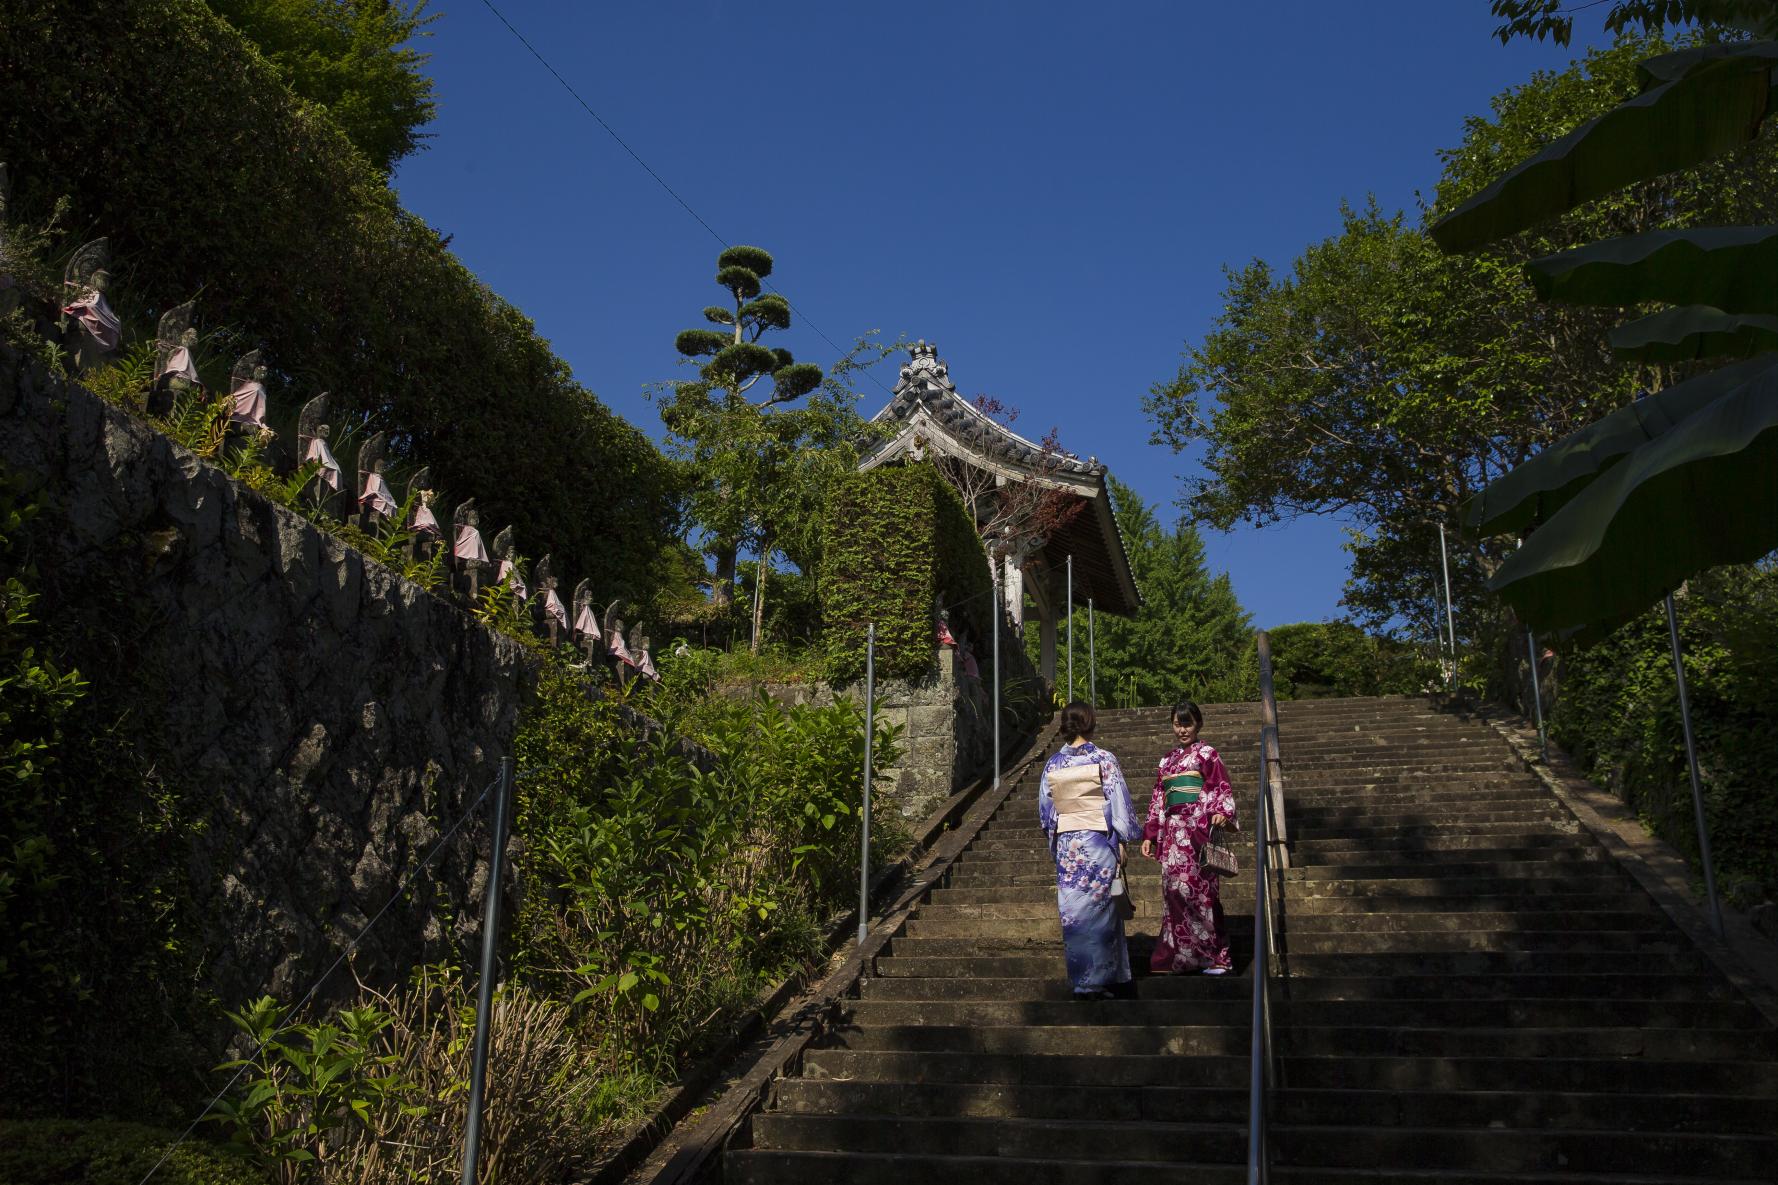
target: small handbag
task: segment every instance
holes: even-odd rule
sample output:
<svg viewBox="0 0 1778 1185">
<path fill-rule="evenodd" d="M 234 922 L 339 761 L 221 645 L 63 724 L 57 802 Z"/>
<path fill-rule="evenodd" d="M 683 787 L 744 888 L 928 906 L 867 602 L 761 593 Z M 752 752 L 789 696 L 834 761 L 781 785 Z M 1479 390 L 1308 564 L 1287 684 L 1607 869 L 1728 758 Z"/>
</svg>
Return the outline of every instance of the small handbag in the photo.
<svg viewBox="0 0 1778 1185">
<path fill-rule="evenodd" d="M 1199 854 L 1199 865 L 1207 872 L 1220 876 L 1229 877 L 1239 875 L 1239 864 L 1234 851 L 1223 843 L 1224 828 L 1213 826 Z"/>
<path fill-rule="evenodd" d="M 1109 890 L 1118 917 L 1126 922 L 1135 915 L 1136 909 L 1133 899 L 1129 893 L 1123 870 L 1120 868 L 1110 885 Z"/>
</svg>

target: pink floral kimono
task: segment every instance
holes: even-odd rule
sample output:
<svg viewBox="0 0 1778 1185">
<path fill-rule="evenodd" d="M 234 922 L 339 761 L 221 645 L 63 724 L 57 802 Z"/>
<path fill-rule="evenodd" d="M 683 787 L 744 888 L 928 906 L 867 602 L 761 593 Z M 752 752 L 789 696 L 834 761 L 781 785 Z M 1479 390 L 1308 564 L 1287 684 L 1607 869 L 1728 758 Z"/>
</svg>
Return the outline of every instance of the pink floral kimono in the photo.
<svg viewBox="0 0 1778 1185">
<path fill-rule="evenodd" d="M 1235 827 L 1236 809 L 1232 787 L 1221 759 L 1209 744 L 1198 742 L 1171 751 L 1159 764 L 1143 835 L 1155 844 L 1162 869 L 1164 916 L 1151 958 L 1151 970 L 1158 973 L 1232 969 L 1229 941 L 1219 896 L 1219 877 L 1200 868 L 1197 856 L 1209 834 L 1211 817 L 1220 813 Z"/>
</svg>

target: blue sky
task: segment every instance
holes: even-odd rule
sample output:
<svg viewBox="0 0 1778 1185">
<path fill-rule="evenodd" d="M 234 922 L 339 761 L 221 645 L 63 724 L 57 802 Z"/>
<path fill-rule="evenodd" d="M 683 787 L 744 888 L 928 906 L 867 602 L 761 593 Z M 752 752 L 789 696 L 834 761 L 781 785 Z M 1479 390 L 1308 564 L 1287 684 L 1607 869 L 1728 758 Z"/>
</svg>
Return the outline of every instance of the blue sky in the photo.
<svg viewBox="0 0 1778 1185">
<path fill-rule="evenodd" d="M 1498 90 L 1575 56 L 1550 44 L 1494 41 L 1486 0 L 1281 0 L 1271 3 L 1110 3 L 1093 10 L 1047 3 L 752 3 L 710 0 L 621 5 L 494 1 L 508 19 L 658 174 L 726 240 L 766 246 L 778 259 L 774 282 L 807 319 L 780 340 L 802 360 L 826 363 L 835 353 L 811 325 L 842 346 L 867 330 L 935 341 L 962 393 L 992 395 L 1021 410 L 1017 427 L 1035 437 L 1055 425 L 1072 451 L 1096 455 L 1168 516 L 1195 461 L 1153 444 L 1141 400 L 1220 313 L 1224 265 L 1261 257 L 1280 265 L 1337 229 L 1340 200 L 1408 207 L 1437 180 L 1437 155 Z M 464 263 L 529 315 L 585 385 L 632 422 L 658 437 L 660 421 L 643 388 L 677 374 L 672 338 L 722 295 L 711 280 L 719 244 L 595 122 L 482 3 L 452 0 L 426 40 L 441 107 L 426 149 L 400 167 L 394 182 L 405 205 L 448 234 Z M 1204 536 L 1213 569 L 1227 571 L 1259 626 L 1334 617 L 1347 566 L 1337 522 L 1315 519 Z M 890 361 L 861 404 L 874 413 L 895 378 Z"/>
</svg>

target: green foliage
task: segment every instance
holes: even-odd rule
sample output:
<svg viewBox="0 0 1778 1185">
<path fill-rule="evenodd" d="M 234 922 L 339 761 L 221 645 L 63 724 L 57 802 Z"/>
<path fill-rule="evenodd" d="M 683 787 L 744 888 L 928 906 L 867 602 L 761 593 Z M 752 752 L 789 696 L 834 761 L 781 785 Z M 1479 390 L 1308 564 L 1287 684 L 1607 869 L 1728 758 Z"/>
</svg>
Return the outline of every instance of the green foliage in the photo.
<svg viewBox="0 0 1778 1185">
<path fill-rule="evenodd" d="M 936 608 L 948 609 L 954 634 L 961 624 L 974 639 L 987 639 L 993 622 L 992 577 L 974 524 L 955 492 L 930 464 L 921 463 L 846 474 L 834 481 L 827 512 L 822 575 L 822 605 L 830 678 L 841 683 L 863 677 L 867 626 L 876 625 L 876 671 L 879 677 L 918 678 L 932 674 L 936 658 Z"/>
<path fill-rule="evenodd" d="M 613 699 L 590 697 L 578 678 L 550 668 L 515 744 L 522 780 L 516 827 L 527 843 L 524 901 L 515 925 L 524 972 L 579 1007 L 584 1029 L 599 1041 L 606 1071 L 662 1074 L 725 1031 L 725 1020 L 769 981 L 819 954 L 822 924 L 856 889 L 858 870 L 857 806 L 862 778 L 862 721 L 856 705 L 784 708 L 770 701 L 713 698 L 708 664 L 663 660 L 664 687 L 648 691 L 642 703 L 703 745 L 703 755 L 684 749 L 665 731 L 639 736 Z M 907 840 L 891 804 L 875 816 L 874 857 L 892 860 Z M 880 770 L 896 759 L 896 730 L 879 723 L 876 742 Z"/>
<path fill-rule="evenodd" d="M 1239 604 L 1227 573 L 1209 574 L 1201 538 L 1191 522 L 1182 516 L 1170 531 L 1162 528 L 1155 511 L 1131 487 L 1109 477 L 1113 511 L 1144 603 L 1131 618 L 1098 612 L 1093 619 L 1101 701 L 1126 706 L 1169 704 L 1185 697 L 1211 702 L 1252 699 L 1257 695 L 1257 667 L 1247 679 L 1246 663 L 1253 646 L 1251 621 Z M 1076 656 L 1076 693 L 1084 698 L 1089 614 L 1077 605 L 1074 621 Z M 1027 652 L 1035 663 L 1039 639 L 1035 626 L 1026 628 Z"/>
<path fill-rule="evenodd" d="M 651 442 L 581 387 L 521 313 L 494 295 L 447 250 L 440 234 L 400 208 L 377 170 L 356 151 L 327 114 L 294 98 L 251 44 L 198 0 L 104 0 L 84 11 L 78 35 L 71 35 L 64 6 L 42 0 L 0 0 L 0 71 L 14 100 L 0 106 L 0 137 L 13 164 L 13 208 L 19 220 L 38 223 L 66 197 L 65 226 L 97 229 L 110 237 L 118 262 L 114 290 L 135 309 L 165 309 L 198 293 L 207 322 L 237 326 L 242 342 L 262 346 L 276 368 L 267 381 L 276 401 L 291 405 L 323 388 L 331 393 L 335 428 L 362 419 L 363 431 L 388 430 L 392 463 L 427 463 L 438 488 L 478 500 L 484 522 L 509 523 L 528 551 L 554 554 L 566 588 L 586 574 L 602 599 L 622 593 L 645 599 L 654 584 L 654 554 L 673 529 L 676 479 Z M 192 196 L 192 177 L 205 178 L 201 198 Z"/>
<path fill-rule="evenodd" d="M 1713 853 L 1719 877 L 1731 899 L 1748 905 L 1778 893 L 1778 783 L 1771 774 L 1778 765 L 1778 568 L 1769 561 L 1758 566 L 1721 568 L 1695 579 L 1676 600 Z M 1695 858 L 1697 842 L 1665 613 L 1657 605 L 1589 650 L 1570 649 L 1561 657 L 1550 724 L 1552 737 L 1574 756 L 1593 779 L 1617 791 L 1657 834 Z"/>
<path fill-rule="evenodd" d="M 1275 693 L 1279 700 L 1359 696 L 1404 695 L 1420 694 L 1440 682 L 1436 662 L 1418 648 L 1386 636 L 1368 634 L 1348 621 L 1286 624 L 1269 630 Z"/>
<path fill-rule="evenodd" d="M 115 587 L 70 589 L 30 564 L 31 536 L 47 526 L 11 497 L 0 497 L 0 803 L 0 985 L 9 1005 L 0 1015 L 0 1057 L 10 1069 L 0 1080 L 0 1108 L 14 1115 L 110 1112 L 159 1117 L 188 1102 L 199 1085 L 192 1050 L 209 1022 L 203 1003 L 192 999 L 193 957 L 184 935 L 193 924 L 182 903 L 190 836 L 202 825 L 195 810 L 167 779 L 155 727 L 155 706 L 167 693 L 166 683 L 135 649 L 143 612 Z M 92 687 L 60 657 L 77 650 L 105 655 L 122 673 Z M 34 620 L 32 607 L 41 594 L 59 606 L 56 629 Z"/>
<path fill-rule="evenodd" d="M 331 119 L 376 168 L 385 172 L 420 147 L 421 128 L 437 111 L 432 80 L 422 71 L 429 56 L 410 47 L 436 17 L 425 15 L 425 0 L 377 0 L 206 0 L 209 6 L 252 41 L 295 95 L 325 107 Z"/>
<path fill-rule="evenodd" d="M 1746 29 L 1760 36 L 1778 37 L 1778 4 L 1771 0 L 1615 0 L 1604 15 L 1604 29 L 1616 35 L 1634 26 L 1649 34 L 1667 27 L 1696 23 L 1727 25 Z M 1504 21 L 1494 32 L 1504 44 L 1515 37 L 1552 38 L 1557 44 L 1568 45 L 1573 31 L 1574 13 L 1596 5 L 1586 4 L 1575 5 L 1566 0 L 1492 0 L 1491 13 Z"/>
<path fill-rule="evenodd" d="M 1345 602 L 1363 627 L 1433 636 L 1440 596 L 1438 522 L 1454 523 L 1458 505 L 1536 451 L 1628 400 L 1639 387 L 1664 386 L 1685 373 L 1667 367 L 1639 370 L 1602 349 L 1614 312 L 1543 305 L 1523 271 L 1523 261 L 1613 233 L 1738 221 L 1778 208 L 1778 138 L 1770 134 L 1741 152 L 1630 188 L 1472 256 L 1446 256 L 1403 218 L 1372 207 L 1346 211 L 1342 234 L 1307 249 L 1286 274 L 1257 262 L 1230 275 L 1225 312 L 1214 331 L 1190 350 L 1177 378 L 1156 389 L 1148 404 L 1160 439 L 1177 446 L 1206 441 L 1208 477 L 1189 488 L 1191 510 L 1211 524 L 1262 523 L 1303 513 L 1338 514 L 1355 521 Z M 1543 73 L 1495 98 L 1492 116 L 1468 121 L 1461 145 L 1446 152 L 1435 211 L 1454 208 L 1524 157 L 1637 91 L 1637 63 L 1666 46 L 1657 40 L 1627 39 L 1561 72 Z M 1514 629 L 1482 586 L 1511 550 L 1507 539 L 1471 544 L 1454 539 L 1451 554 L 1460 643 L 1491 651 Z"/>
<path fill-rule="evenodd" d="M 268 1185 L 267 1179 L 254 1164 L 230 1150 L 218 1149 L 203 1141 L 187 1140 L 161 1163 L 163 1154 L 178 1137 L 176 1132 L 128 1123 L 105 1121 L 41 1120 L 17 1121 L 0 1120 L 0 1180 L 10 1185 L 140 1185 L 152 1170 L 157 1185 Z"/>
<path fill-rule="evenodd" d="M 219 1102 L 210 1118 L 230 1131 L 230 1139 L 285 1181 L 299 1180 L 298 1166 L 329 1157 L 331 1151 L 349 1143 L 344 1133 L 353 1129 L 376 1130 L 387 1122 L 388 1112 L 422 1114 L 427 1108 L 412 1100 L 419 1088 L 402 1073 L 400 1056 L 383 1048 L 382 1035 L 395 1023 L 392 1015 L 376 1007 L 345 1008 L 331 1022 L 291 1023 L 285 1009 L 268 996 L 227 1015 L 241 1035 L 252 1043 L 249 1056 L 222 1064 L 219 1070 L 245 1070 L 233 1095 Z"/>
</svg>

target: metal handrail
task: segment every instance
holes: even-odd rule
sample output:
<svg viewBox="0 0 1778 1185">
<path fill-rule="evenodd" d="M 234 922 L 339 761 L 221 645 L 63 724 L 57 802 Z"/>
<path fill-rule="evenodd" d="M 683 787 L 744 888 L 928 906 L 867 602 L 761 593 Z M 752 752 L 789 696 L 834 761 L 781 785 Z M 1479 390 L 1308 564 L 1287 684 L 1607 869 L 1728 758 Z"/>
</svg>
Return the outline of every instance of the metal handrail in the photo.
<svg viewBox="0 0 1778 1185">
<path fill-rule="evenodd" d="M 1259 787 L 1256 802 L 1253 991 L 1250 1066 L 1248 1185 L 1265 1185 L 1269 1175 L 1268 1120 L 1271 1089 L 1276 1076 L 1271 1020 L 1269 982 L 1276 951 L 1270 885 L 1274 866 L 1280 875 L 1289 865 L 1284 810 L 1281 759 L 1268 634 L 1263 630 L 1256 633 L 1261 700 Z"/>
</svg>

